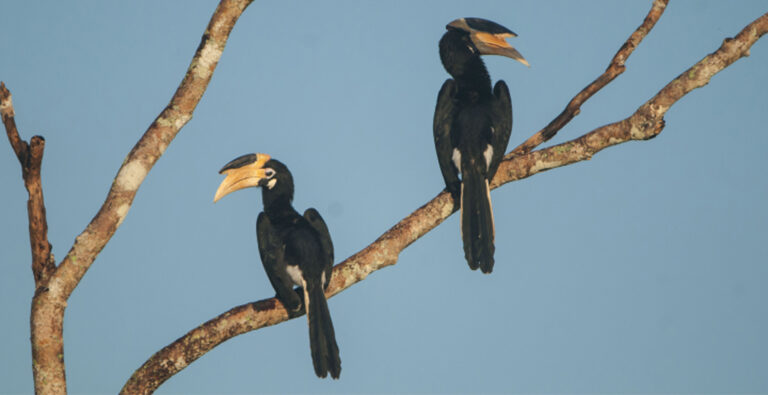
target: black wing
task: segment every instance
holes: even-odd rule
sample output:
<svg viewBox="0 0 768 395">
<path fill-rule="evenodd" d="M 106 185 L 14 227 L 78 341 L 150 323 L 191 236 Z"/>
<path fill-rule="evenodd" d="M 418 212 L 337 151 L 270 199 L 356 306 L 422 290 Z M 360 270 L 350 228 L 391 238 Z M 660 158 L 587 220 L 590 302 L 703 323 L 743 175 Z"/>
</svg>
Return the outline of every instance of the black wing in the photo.
<svg viewBox="0 0 768 395">
<path fill-rule="evenodd" d="M 284 246 L 277 236 L 276 232 L 267 216 L 262 211 L 257 218 L 257 238 L 260 256 L 266 273 L 276 293 L 278 298 L 289 312 L 295 312 L 300 310 L 302 305 L 300 296 L 293 291 L 293 283 L 286 271 L 286 267 L 284 255 Z"/>
<path fill-rule="evenodd" d="M 513 122 L 511 101 L 509 91 L 505 82 L 500 80 L 494 85 L 493 114 L 492 120 L 494 131 L 492 137 L 493 152 L 494 152 L 489 169 L 488 178 L 492 179 L 496 172 L 506 151 L 510 136 Z"/>
<path fill-rule="evenodd" d="M 448 190 L 453 193 L 457 193 L 459 189 L 459 185 L 458 171 L 452 163 L 453 148 L 451 138 L 451 127 L 455 117 L 454 98 L 457 90 L 455 81 L 451 79 L 447 79 L 443 85 L 439 93 L 433 121 L 433 131 L 436 151 L 440 168 Z"/>
<path fill-rule="evenodd" d="M 322 287 L 326 289 L 330 281 L 334 258 L 334 254 L 332 240 L 327 226 L 323 219 L 317 210 L 313 208 L 309 208 L 304 213 L 304 217 L 317 232 L 320 238 L 323 250 L 325 252 L 327 259 L 324 269 L 325 273 L 325 282 Z"/>
</svg>

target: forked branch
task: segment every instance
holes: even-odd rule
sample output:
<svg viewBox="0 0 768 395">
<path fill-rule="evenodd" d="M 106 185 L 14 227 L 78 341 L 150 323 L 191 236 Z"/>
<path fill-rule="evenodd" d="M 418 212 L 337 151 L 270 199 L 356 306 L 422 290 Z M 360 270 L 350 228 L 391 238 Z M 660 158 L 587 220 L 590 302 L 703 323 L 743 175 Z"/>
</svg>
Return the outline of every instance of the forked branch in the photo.
<svg viewBox="0 0 768 395">
<path fill-rule="evenodd" d="M 41 169 L 45 140 L 42 136 L 33 136 L 29 143 L 21 139 L 16 125 L 11 93 L 7 88 L 4 83 L 0 82 L 0 114 L 10 143 L 20 163 L 22 171 L 22 177 L 29 196 L 27 204 L 29 225 L 29 231 L 32 259 L 32 268 L 36 289 L 47 283 L 48 279 L 55 269 L 55 264 L 47 234 L 47 221 L 41 182 Z"/>
<path fill-rule="evenodd" d="M 654 0 L 652 7 L 641 25 L 631 35 L 615 55 L 606 70 L 596 79 L 581 91 L 570 101 L 562 112 L 545 127 L 533 135 L 509 153 L 506 158 L 526 154 L 551 138 L 576 116 L 580 113 L 580 108 L 583 103 L 625 71 L 625 62 L 640 43 L 655 25 L 665 10 L 669 0 Z"/>
</svg>

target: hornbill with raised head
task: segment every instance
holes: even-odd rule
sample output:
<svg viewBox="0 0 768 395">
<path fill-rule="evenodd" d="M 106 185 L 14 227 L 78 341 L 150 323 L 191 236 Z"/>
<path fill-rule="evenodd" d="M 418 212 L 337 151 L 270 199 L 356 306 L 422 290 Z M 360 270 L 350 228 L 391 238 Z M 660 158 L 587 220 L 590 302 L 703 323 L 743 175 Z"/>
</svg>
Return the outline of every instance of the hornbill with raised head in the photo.
<svg viewBox="0 0 768 395">
<path fill-rule="evenodd" d="M 294 183 L 291 173 L 285 165 L 265 154 L 247 154 L 234 159 L 223 167 L 219 172 L 226 175 L 215 194 L 214 202 L 234 191 L 249 187 L 261 187 L 264 211 L 259 214 L 257 221 L 257 237 L 260 255 L 265 270 L 278 298 L 292 317 L 300 313 L 303 305 L 308 318 L 311 352 L 315 373 L 323 379 L 329 373 L 335 380 L 340 375 L 341 363 L 331 318 L 324 292 L 330 281 L 333 262 L 333 246 L 327 226 L 317 210 L 309 208 L 301 216 L 293 207 Z M 294 284 L 302 288 L 299 292 L 294 292 Z"/>
<path fill-rule="evenodd" d="M 483 273 L 491 273 L 494 262 L 494 222 L 491 204 L 489 183 L 495 174 L 506 150 L 512 127 L 512 111 L 509 91 L 504 81 L 499 80 L 491 90 L 491 78 L 480 55 L 500 55 L 512 58 L 528 66 L 527 62 L 520 53 L 506 42 L 505 38 L 517 36 L 512 31 L 496 23 L 481 18 L 460 18 L 448 24 L 439 44 L 440 56 L 443 66 L 453 78 L 445 81 L 439 93 L 434 117 L 433 130 L 438 160 L 448 191 L 461 203 L 461 228 L 465 257 L 472 271 L 479 267 Z"/>
</svg>

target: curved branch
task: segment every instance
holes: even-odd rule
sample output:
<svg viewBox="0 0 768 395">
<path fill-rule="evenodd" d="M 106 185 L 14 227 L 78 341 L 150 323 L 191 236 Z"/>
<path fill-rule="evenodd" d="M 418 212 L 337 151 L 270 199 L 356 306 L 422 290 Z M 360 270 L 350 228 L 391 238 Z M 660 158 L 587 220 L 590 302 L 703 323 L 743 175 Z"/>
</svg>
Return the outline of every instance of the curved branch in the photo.
<svg viewBox="0 0 768 395">
<path fill-rule="evenodd" d="M 669 0 L 654 0 L 652 7 L 641 25 L 631 35 L 618 51 L 603 74 L 582 90 L 570 101 L 562 112 L 545 127 L 533 135 L 509 153 L 506 158 L 517 156 L 531 152 L 536 147 L 554 137 L 556 133 L 580 113 L 580 108 L 583 103 L 625 71 L 625 62 L 635 49 L 655 25 L 665 10 Z"/>
<path fill-rule="evenodd" d="M 596 129 L 578 138 L 562 144 L 504 160 L 492 184 L 492 188 L 551 169 L 589 159 L 602 149 L 632 140 L 647 140 L 659 134 L 664 127 L 663 116 L 672 105 L 690 91 L 707 83 L 714 75 L 740 58 L 749 54 L 749 48 L 768 31 L 768 12 L 746 27 L 733 39 L 726 39 L 722 46 L 669 83 L 628 118 Z M 149 394 L 170 377 L 219 344 L 235 336 L 267 326 L 271 326 L 289 319 L 281 304 L 273 298 L 236 307 L 199 326 L 156 353 L 133 374 L 122 390 L 122 394 Z M 336 266 L 326 296 L 330 297 L 366 278 L 370 273 L 396 263 L 400 252 L 416 240 L 437 226 L 454 212 L 453 200 L 447 192 L 442 192 L 391 228 L 370 245 Z"/>
<path fill-rule="evenodd" d="M 50 285 L 51 291 L 59 293 L 66 299 L 78 283 L 93 262 L 95 258 L 111 238 L 127 214 L 138 189 L 153 166 L 179 131 L 192 117 L 193 112 L 206 89 L 224 49 L 229 35 L 239 17 L 252 0 L 222 0 L 209 23 L 185 76 L 170 102 L 150 126 L 125 159 L 116 176 L 106 199 L 100 210 L 79 236 L 62 262 Z"/>
<path fill-rule="evenodd" d="M 33 268 L 38 288 L 32 301 L 31 328 L 35 390 L 38 394 L 66 393 L 66 383 L 63 353 L 63 321 L 67 300 L 100 252 L 109 241 L 127 214 L 138 189 L 153 166 L 182 127 L 188 122 L 207 87 L 235 23 L 252 0 L 222 0 L 213 14 L 184 78 L 170 102 L 149 127 L 125 159 L 116 176 L 105 200 L 97 214 L 78 237 L 60 265 L 56 269 L 47 240 L 47 228 L 40 184 L 40 165 L 44 144 L 42 137 L 34 136 L 29 145 L 20 139 L 13 120 L 13 110 L 10 95 L 3 85 L 0 100 L 0 107 L 11 145 L 22 163 L 25 184 L 30 193 L 29 211 L 33 258 Z"/>
</svg>

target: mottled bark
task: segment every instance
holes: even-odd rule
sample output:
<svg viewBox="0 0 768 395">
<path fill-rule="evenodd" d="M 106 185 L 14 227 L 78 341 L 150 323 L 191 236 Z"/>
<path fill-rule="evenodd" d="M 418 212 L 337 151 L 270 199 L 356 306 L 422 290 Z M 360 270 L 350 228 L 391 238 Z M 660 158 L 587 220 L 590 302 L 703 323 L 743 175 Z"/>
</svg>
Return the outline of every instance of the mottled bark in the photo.
<svg viewBox="0 0 768 395">
<path fill-rule="evenodd" d="M 126 157 L 115 178 L 104 203 L 96 215 L 81 234 L 77 238 L 51 282 L 64 299 L 68 297 L 93 262 L 96 257 L 113 235 L 126 216 L 139 187 L 153 166 L 180 130 L 192 117 L 193 112 L 206 89 L 224 49 L 228 37 L 238 18 L 251 1 L 247 0 L 223 0 L 217 8 L 205 32 L 183 80 L 169 103 L 151 125 Z"/>
<path fill-rule="evenodd" d="M 663 116 L 674 103 L 690 91 L 707 83 L 712 76 L 748 53 L 750 48 L 768 29 L 768 13 L 749 25 L 733 39 L 727 39 L 719 49 L 706 57 L 672 81 L 628 118 L 596 129 L 578 138 L 565 143 L 525 154 L 508 154 L 492 183 L 493 188 L 554 168 L 589 159 L 602 149 L 632 140 L 647 140 L 659 134 L 664 128 Z M 290 319 L 281 305 L 275 298 L 238 306 L 199 326 L 156 353 L 135 372 L 120 393 L 126 394 L 150 394 L 166 380 L 219 344 L 235 336 Z M 402 250 L 435 227 L 457 210 L 448 192 L 442 192 L 391 228 L 370 245 L 334 267 L 333 276 L 325 296 L 330 297 L 366 278 L 370 273 L 396 263 Z M 622 69 L 624 60 L 647 32 L 663 11 L 666 1 L 657 0 L 643 25 L 620 50 L 609 68 L 615 64 Z M 572 103 L 581 103 L 595 92 L 591 92 L 586 96 L 573 98 Z"/>
<path fill-rule="evenodd" d="M 56 271 L 55 262 L 47 235 L 47 222 L 41 182 L 41 169 L 45 140 L 40 136 L 33 136 L 28 143 L 21 139 L 15 121 L 15 113 L 10 92 L 4 83 L 0 82 L 0 113 L 10 143 L 20 163 L 23 180 L 29 196 L 27 205 L 32 263 L 32 269 L 36 290 L 32 303 L 31 336 L 34 374 L 36 382 L 46 383 L 40 392 L 55 393 L 65 393 L 66 389 L 63 355 L 62 325 L 65 302 L 52 301 L 46 297 L 48 280 Z M 52 367 L 44 372 L 40 367 Z M 36 313 L 40 314 L 36 322 Z"/>
<path fill-rule="evenodd" d="M 252 0 L 222 0 L 213 15 L 183 80 L 167 106 L 154 121 L 124 160 L 100 210 L 79 236 L 59 266 L 55 266 L 47 239 L 47 227 L 40 183 L 40 167 L 45 139 L 38 136 L 33 137 L 29 144 L 21 140 L 16 129 L 10 93 L 3 86 L 0 94 L 2 115 L 10 143 L 20 160 L 25 184 L 31 196 L 28 205 L 32 246 L 33 266 L 37 289 L 32 302 L 31 317 L 31 334 L 35 391 L 39 394 L 60 394 L 66 392 L 66 383 L 63 346 L 63 322 L 67 300 L 100 252 L 111 238 L 127 214 L 139 187 L 150 170 L 182 127 L 191 119 L 194 110 L 206 89 L 223 51 L 230 33 L 239 17 Z"/>
</svg>

